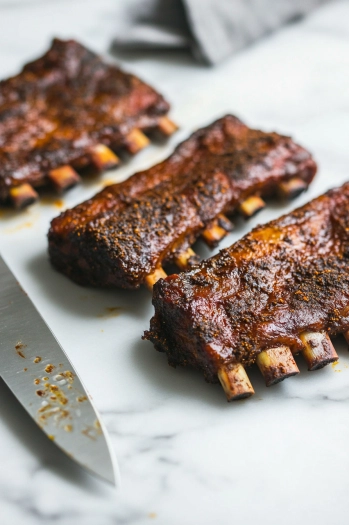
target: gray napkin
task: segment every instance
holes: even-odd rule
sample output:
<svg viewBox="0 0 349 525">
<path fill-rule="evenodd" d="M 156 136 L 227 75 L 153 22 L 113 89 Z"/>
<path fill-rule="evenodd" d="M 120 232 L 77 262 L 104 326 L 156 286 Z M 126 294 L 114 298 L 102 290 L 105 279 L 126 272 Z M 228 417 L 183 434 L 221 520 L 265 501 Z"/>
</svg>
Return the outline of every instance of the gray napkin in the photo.
<svg viewBox="0 0 349 525">
<path fill-rule="evenodd" d="M 189 48 L 198 60 L 211 64 L 215 64 L 260 37 L 286 23 L 303 16 L 316 7 L 331 0 L 126 0 L 124 9 L 120 10 L 120 18 L 117 25 L 117 35 L 114 40 L 113 44 L 116 49 L 175 48 Z"/>
</svg>

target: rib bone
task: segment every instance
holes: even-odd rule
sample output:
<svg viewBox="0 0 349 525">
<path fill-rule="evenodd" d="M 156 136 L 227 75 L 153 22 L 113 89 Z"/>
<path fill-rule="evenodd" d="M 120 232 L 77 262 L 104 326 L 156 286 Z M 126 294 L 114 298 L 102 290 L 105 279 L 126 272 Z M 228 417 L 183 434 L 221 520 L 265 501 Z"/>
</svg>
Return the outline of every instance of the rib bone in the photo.
<svg viewBox="0 0 349 525">
<path fill-rule="evenodd" d="M 16 208 L 19 209 L 26 207 L 38 200 L 38 194 L 30 184 L 25 183 L 16 187 L 12 187 L 9 192 L 11 200 Z"/>
<path fill-rule="evenodd" d="M 265 202 L 258 196 L 252 196 L 248 198 L 240 205 L 240 212 L 247 218 L 251 217 L 257 213 L 261 210 L 266 206 Z"/>
<path fill-rule="evenodd" d="M 192 266 L 196 263 L 199 259 L 196 253 L 190 248 L 189 247 L 186 251 L 177 256 L 176 256 L 174 261 L 177 266 L 182 270 L 184 270 Z"/>
<path fill-rule="evenodd" d="M 148 137 L 139 129 L 135 128 L 128 134 L 126 138 L 127 144 L 126 146 L 128 150 L 131 154 L 135 154 L 142 149 L 149 145 L 150 141 Z"/>
<path fill-rule="evenodd" d="M 77 172 L 69 165 L 66 165 L 59 168 L 54 169 L 49 172 L 48 177 L 52 183 L 55 189 L 62 192 L 74 186 L 79 183 L 81 179 Z"/>
<path fill-rule="evenodd" d="M 234 227 L 233 223 L 223 214 L 219 214 L 216 219 L 212 222 L 210 227 L 206 228 L 201 235 L 207 245 L 211 247 L 215 247 Z"/>
<path fill-rule="evenodd" d="M 338 356 L 327 333 L 323 332 L 303 332 L 300 337 L 305 347 L 302 353 L 308 366 L 308 370 L 311 371 L 319 369 L 334 361 L 338 360 Z"/>
<path fill-rule="evenodd" d="M 289 199 L 292 199 L 296 197 L 305 190 L 307 189 L 307 184 L 301 179 L 297 177 L 296 177 L 287 181 L 281 182 L 279 186 L 279 190 L 282 197 Z"/>
<path fill-rule="evenodd" d="M 218 370 L 218 377 L 226 395 L 228 401 L 237 400 L 249 397 L 254 394 L 254 390 L 250 381 L 243 366 L 239 363 L 238 363 L 229 368 L 223 367 Z"/>
<path fill-rule="evenodd" d="M 98 144 L 91 150 L 91 155 L 92 161 L 99 171 L 102 171 L 113 168 L 119 164 L 120 160 L 116 154 L 109 148 L 103 144 Z"/>
<path fill-rule="evenodd" d="M 218 224 L 228 232 L 231 232 L 234 228 L 234 224 L 222 213 L 220 213 L 217 217 Z"/>
<path fill-rule="evenodd" d="M 157 267 L 152 274 L 148 275 L 145 279 L 145 283 L 147 287 L 151 292 L 152 290 L 154 285 L 158 280 L 162 278 L 166 278 L 167 276 L 166 272 L 164 271 L 162 267 Z"/>
<path fill-rule="evenodd" d="M 283 345 L 278 347 L 268 349 L 259 353 L 256 360 L 258 366 L 265 380 L 266 386 L 271 386 L 287 378 L 299 373 L 299 370 L 289 347 Z"/>
<path fill-rule="evenodd" d="M 166 116 L 161 118 L 160 118 L 158 122 L 158 129 L 163 135 L 168 136 L 172 135 L 178 128 L 178 126 L 171 120 L 167 117 Z"/>
</svg>

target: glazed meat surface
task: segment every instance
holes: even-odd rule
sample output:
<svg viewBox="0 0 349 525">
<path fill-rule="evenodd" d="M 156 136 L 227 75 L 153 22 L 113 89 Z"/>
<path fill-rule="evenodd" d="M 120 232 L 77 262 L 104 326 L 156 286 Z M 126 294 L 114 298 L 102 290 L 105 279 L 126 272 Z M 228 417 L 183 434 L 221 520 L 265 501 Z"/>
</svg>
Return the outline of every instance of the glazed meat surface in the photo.
<svg viewBox="0 0 349 525">
<path fill-rule="evenodd" d="M 197 260 L 189 248 L 200 235 L 212 247 L 233 227 L 224 214 L 234 214 L 245 203 L 254 205 L 242 207 L 246 216 L 251 215 L 260 204 L 262 196 L 269 196 L 281 191 L 283 183 L 286 194 L 305 189 L 312 180 L 316 171 L 316 165 L 309 153 L 290 139 L 275 133 L 267 133 L 249 128 L 234 116 L 229 115 L 194 133 L 188 140 L 180 144 L 169 158 L 148 170 L 135 174 L 125 182 L 107 187 L 93 198 L 62 214 L 52 222 L 49 234 L 49 253 L 53 265 L 78 283 L 99 286 L 114 286 L 135 289 L 159 272 L 162 264 L 173 262 L 183 268 Z"/>
<path fill-rule="evenodd" d="M 217 382 L 221 370 L 231 371 L 237 364 L 247 367 L 256 362 L 270 385 L 292 374 L 285 374 L 289 359 L 293 360 L 292 354 L 303 352 L 310 370 L 322 367 L 337 358 L 328 336 L 346 332 L 349 328 L 349 182 L 340 188 L 332 190 L 291 213 L 269 223 L 255 228 L 242 239 L 190 271 L 159 280 L 154 286 L 153 301 L 155 313 L 145 337 L 153 342 L 157 351 L 166 352 L 170 365 L 191 365 L 201 370 L 208 382 Z M 274 349 L 279 349 L 283 356 L 278 370 L 271 370 Z M 268 372 L 273 374 L 273 381 L 267 378 Z M 293 367 L 294 374 L 299 369 Z M 268 370 L 262 369 L 265 364 Z"/>
<path fill-rule="evenodd" d="M 0 83 L 0 202 L 11 198 L 11 189 L 28 182 L 33 188 L 48 183 L 50 171 L 67 165 L 79 169 L 93 162 L 93 149 L 98 145 L 103 144 L 115 150 L 130 147 L 128 135 L 132 130 L 155 128 L 160 120 L 169 110 L 169 105 L 159 93 L 136 77 L 106 62 L 74 40 L 64 41 L 55 39 L 46 54 L 25 66 L 19 74 Z"/>
</svg>

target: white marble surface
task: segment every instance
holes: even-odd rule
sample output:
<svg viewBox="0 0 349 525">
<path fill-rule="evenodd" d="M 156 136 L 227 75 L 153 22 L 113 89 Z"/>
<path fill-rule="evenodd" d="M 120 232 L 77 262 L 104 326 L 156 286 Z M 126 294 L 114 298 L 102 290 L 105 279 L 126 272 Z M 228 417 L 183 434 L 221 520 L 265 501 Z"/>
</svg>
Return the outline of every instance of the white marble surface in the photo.
<svg viewBox="0 0 349 525">
<path fill-rule="evenodd" d="M 165 357 L 155 352 L 151 344 L 139 339 L 153 311 L 147 291 L 128 293 L 82 289 L 52 270 L 46 256 L 46 236 L 49 220 L 60 212 L 53 204 L 37 204 L 20 215 L 1 215 L 1 250 L 79 370 L 106 422 L 121 467 L 122 487 L 116 491 L 81 471 L 46 439 L 19 406 L 0 380 L 0 524 L 95 525 L 158 523 L 162 525 L 255 524 L 344 524 L 348 522 L 347 491 L 349 460 L 349 355 L 342 339 L 334 342 L 340 357 L 339 365 L 309 374 L 300 361 L 301 374 L 267 390 L 256 369 L 250 373 L 257 394 L 252 399 L 228 405 L 218 385 L 207 385 L 198 372 L 168 368 Z M 104 176 L 103 180 L 118 180 L 166 156 L 174 145 L 193 129 L 227 112 L 235 113 L 254 126 L 286 132 L 311 149 L 320 165 L 319 175 L 310 190 L 287 208 L 275 204 L 245 225 L 241 223 L 223 244 L 230 244 L 258 222 L 264 222 L 304 202 L 328 188 L 349 179 L 349 2 L 341 1 L 324 7 L 305 21 L 274 34 L 213 70 L 197 65 L 187 56 L 159 53 L 155 56 L 123 56 L 120 62 L 158 87 L 173 104 L 173 117 L 183 129 L 164 146 L 152 146 L 122 168 Z M 76 37 L 98 50 L 106 53 L 120 3 L 108 0 L 0 2 L 0 77 L 13 74 L 25 60 L 44 52 L 52 35 Z M 95 193 L 102 186 L 102 180 L 73 189 L 63 200 L 66 208 Z M 120 316 L 112 317 L 106 308 L 122 307 Z M 200 247 L 203 256 L 209 252 Z"/>
</svg>

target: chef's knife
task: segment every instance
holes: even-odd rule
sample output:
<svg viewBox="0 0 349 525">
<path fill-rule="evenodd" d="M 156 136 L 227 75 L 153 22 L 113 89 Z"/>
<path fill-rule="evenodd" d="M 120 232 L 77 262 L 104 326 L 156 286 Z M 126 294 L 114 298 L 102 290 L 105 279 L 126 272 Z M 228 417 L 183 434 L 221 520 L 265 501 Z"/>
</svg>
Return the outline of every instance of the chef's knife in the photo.
<svg viewBox="0 0 349 525">
<path fill-rule="evenodd" d="M 39 313 L 8 267 L 0 256 L 0 375 L 43 432 L 70 457 L 89 471 L 114 484 L 118 482 L 118 470 L 106 432 L 96 410 L 70 361 Z"/>
</svg>

